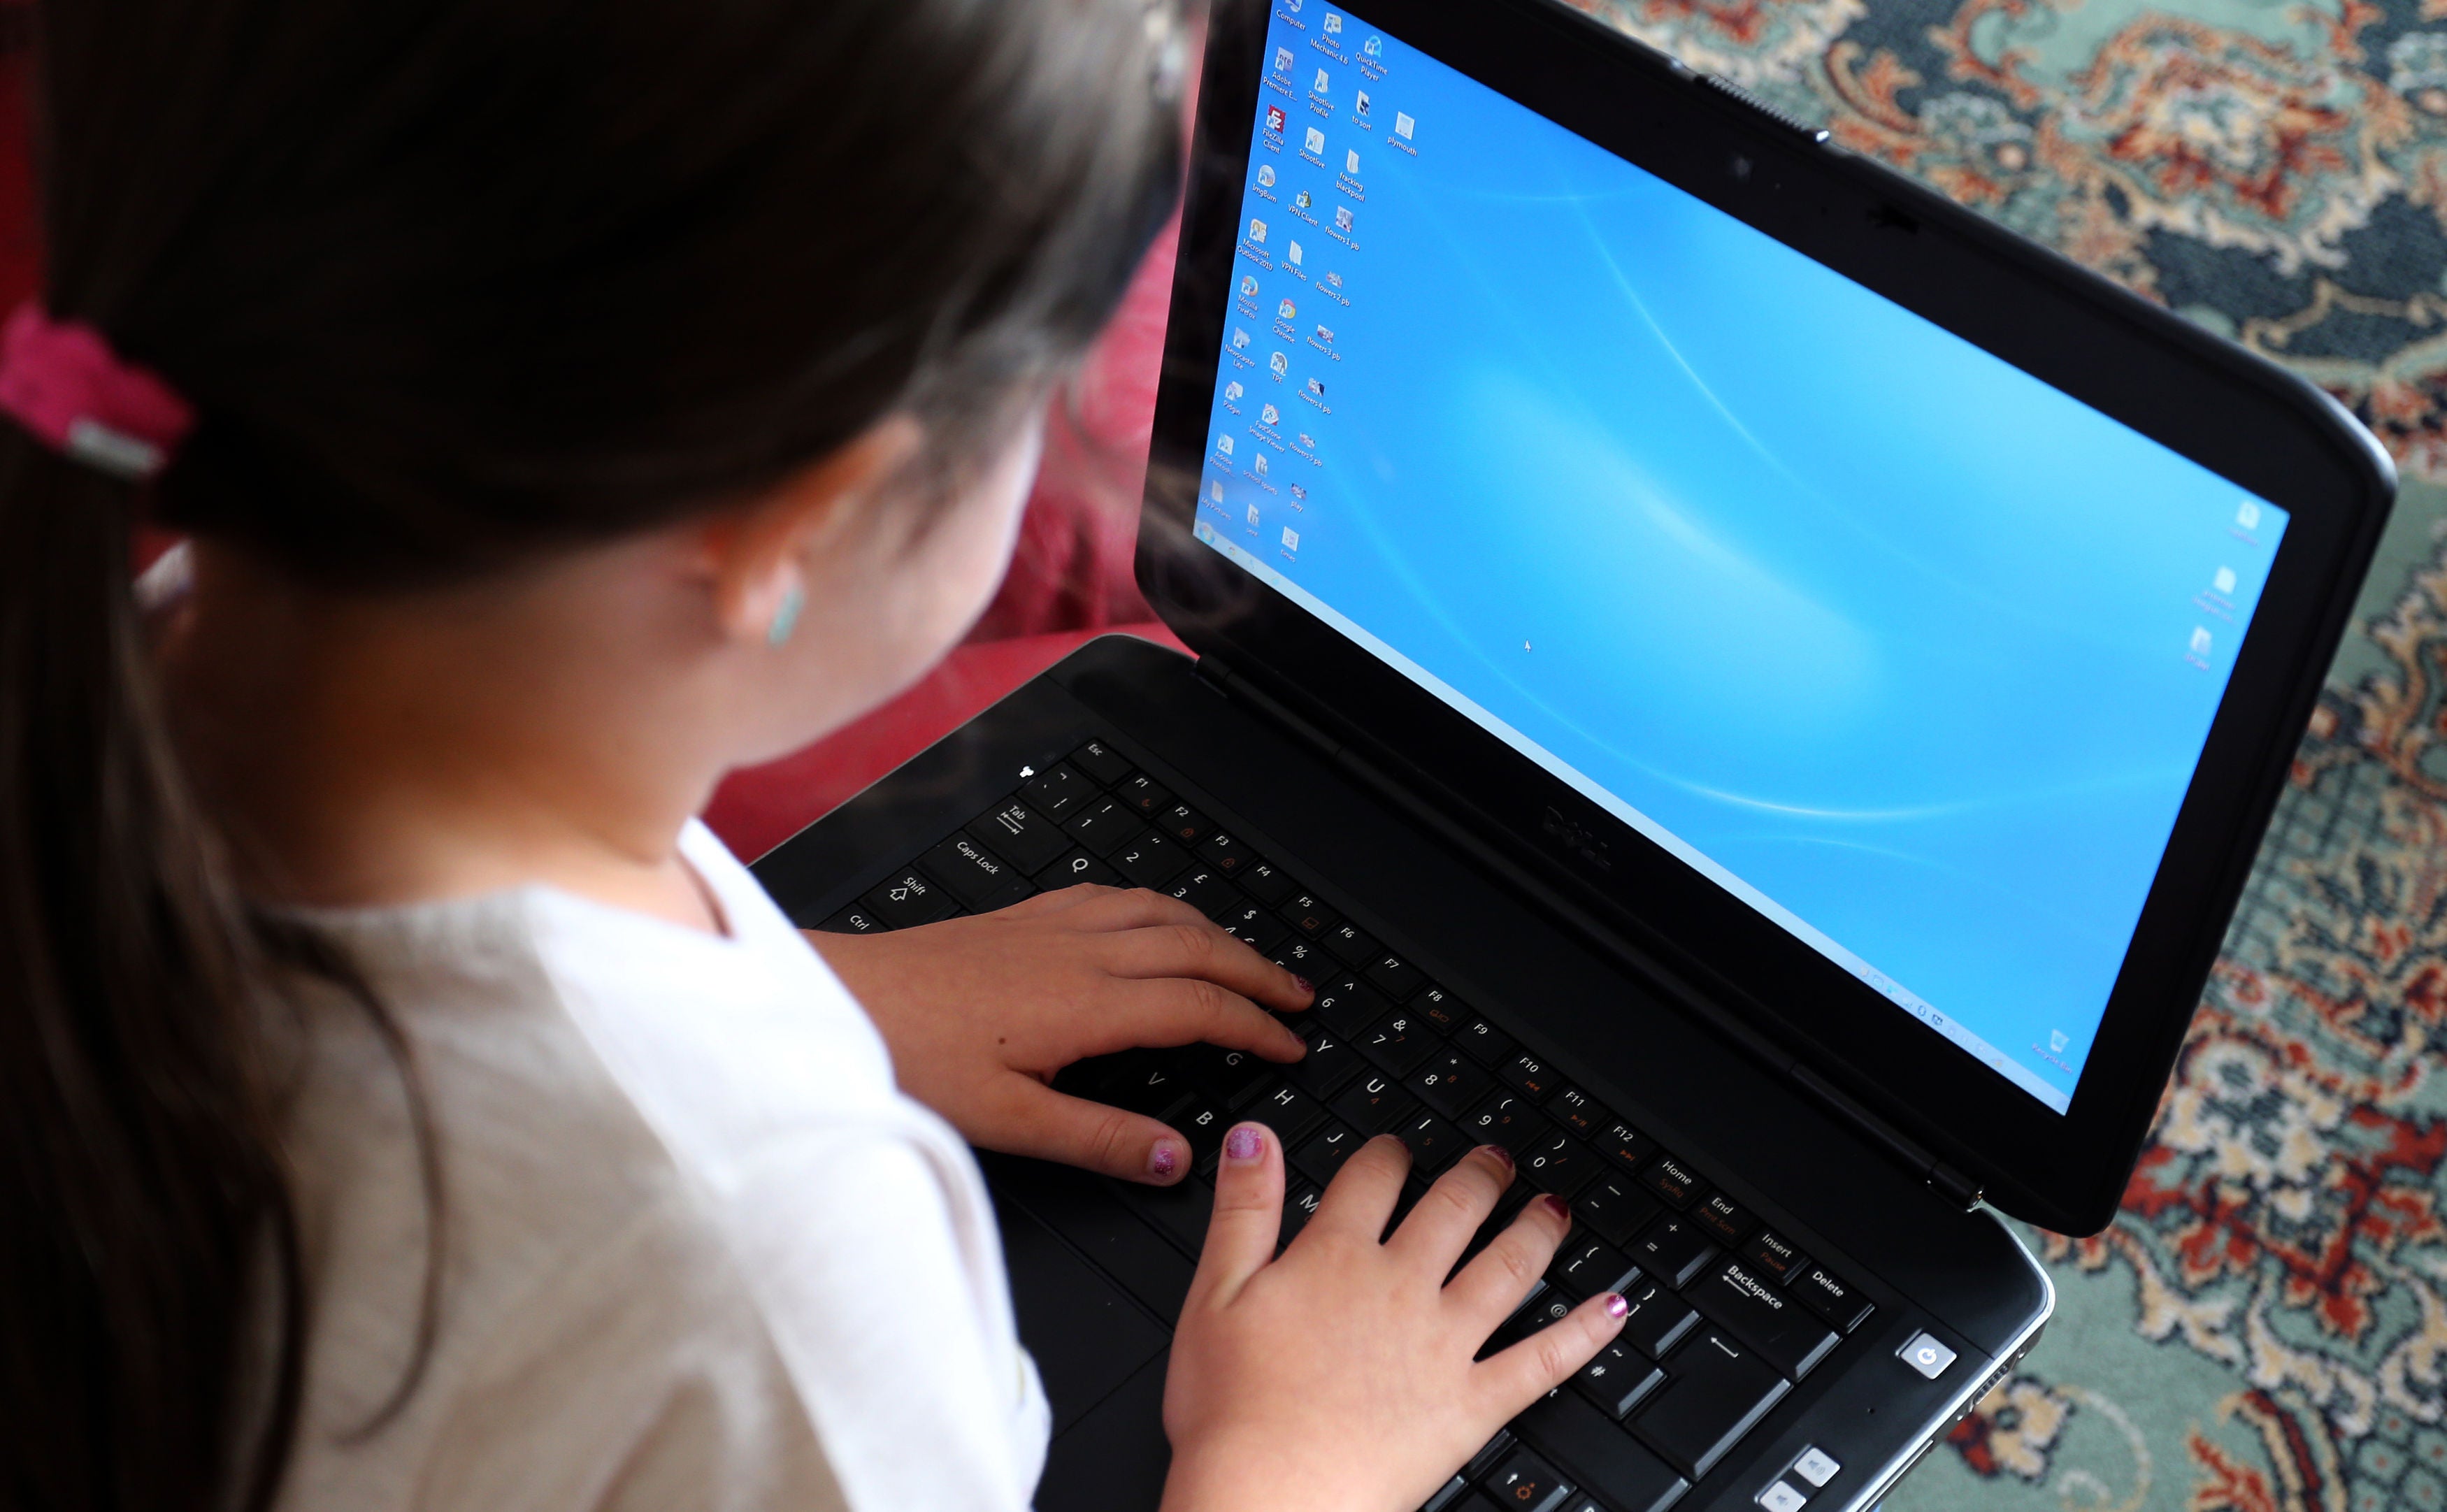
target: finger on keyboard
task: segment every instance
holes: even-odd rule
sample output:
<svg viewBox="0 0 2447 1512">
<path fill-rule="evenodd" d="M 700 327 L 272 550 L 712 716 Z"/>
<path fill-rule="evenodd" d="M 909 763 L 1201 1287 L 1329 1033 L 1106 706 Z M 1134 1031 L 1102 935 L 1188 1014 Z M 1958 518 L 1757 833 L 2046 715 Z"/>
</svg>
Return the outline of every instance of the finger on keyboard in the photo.
<svg viewBox="0 0 2447 1512">
<path fill-rule="evenodd" d="M 1493 1412 L 1508 1420 L 1571 1378 L 1622 1331 L 1622 1298 L 1608 1292 L 1582 1302 L 1563 1317 L 1484 1360 L 1473 1369 L 1474 1384 L 1483 1390 Z"/>
<path fill-rule="evenodd" d="M 1364 1140 L 1343 1162 L 1327 1187 L 1318 1224 L 1360 1234 L 1372 1239 L 1382 1233 L 1397 1200 L 1412 1162 L 1406 1149 L 1398 1140 L 1385 1134 Z M 1355 1132 L 1335 1120 L 1335 1126 L 1347 1134 Z"/>
<path fill-rule="evenodd" d="M 1225 1138 L 1216 1176 L 1215 1206 L 1185 1309 L 1227 1305 L 1252 1276 L 1273 1259 L 1281 1224 L 1285 1177 L 1281 1146 L 1272 1131 L 1261 1124 L 1245 1122 L 1234 1126 Z"/>
<path fill-rule="evenodd" d="M 1189 918 L 1171 918 L 1162 925 L 1111 932 L 1099 940 L 1099 958 L 1112 975 L 1132 978 L 1184 977 L 1208 981 L 1282 1012 L 1308 1009 L 1313 994 L 1299 978 L 1201 916 Z"/>
<path fill-rule="evenodd" d="M 1489 1332 L 1514 1312 L 1548 1267 L 1570 1228 L 1569 1206 L 1548 1194 L 1527 1203 L 1519 1214 L 1477 1257 L 1467 1263 L 1446 1287 L 1446 1295 L 1470 1317 L 1483 1317 Z"/>
<path fill-rule="evenodd" d="M 1120 1015 L 1112 1022 L 1127 1023 L 1137 1043 L 1151 1046 L 1203 1044 L 1253 1051 L 1268 1060 L 1286 1063 L 1300 1060 L 1307 1048 L 1296 1033 L 1240 993 L 1207 980 L 1184 976 L 1135 980 L 1126 978 L 1111 985 L 1111 996 Z"/>
<path fill-rule="evenodd" d="M 1389 1246 L 1449 1272 L 1514 1180 L 1515 1168 L 1510 1155 L 1497 1146 L 1481 1146 L 1467 1153 L 1432 1184 L 1388 1240 Z"/>
</svg>

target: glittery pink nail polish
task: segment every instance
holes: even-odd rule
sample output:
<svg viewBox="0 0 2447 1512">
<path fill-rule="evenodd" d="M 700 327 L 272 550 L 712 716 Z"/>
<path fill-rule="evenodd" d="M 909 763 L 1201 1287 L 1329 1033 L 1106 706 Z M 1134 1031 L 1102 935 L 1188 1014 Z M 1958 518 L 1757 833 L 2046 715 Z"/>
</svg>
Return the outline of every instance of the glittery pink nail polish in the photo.
<svg viewBox="0 0 2447 1512">
<path fill-rule="evenodd" d="M 1225 1154 L 1233 1160 L 1245 1162 L 1255 1160 L 1262 1153 L 1264 1146 L 1263 1136 L 1257 1125 L 1244 1124 L 1235 1127 L 1228 1135 L 1224 1146 Z"/>
<path fill-rule="evenodd" d="M 1623 1318 L 1629 1310 L 1627 1300 L 1620 1294 L 1608 1293 L 1604 1300 L 1604 1309 L 1609 1316 L 1618 1319 Z"/>
<path fill-rule="evenodd" d="M 1180 1162 L 1180 1150 L 1174 1143 L 1168 1140 L 1159 1140 L 1152 1148 L 1148 1160 L 1149 1173 L 1160 1179 L 1168 1178 L 1178 1169 Z"/>
</svg>

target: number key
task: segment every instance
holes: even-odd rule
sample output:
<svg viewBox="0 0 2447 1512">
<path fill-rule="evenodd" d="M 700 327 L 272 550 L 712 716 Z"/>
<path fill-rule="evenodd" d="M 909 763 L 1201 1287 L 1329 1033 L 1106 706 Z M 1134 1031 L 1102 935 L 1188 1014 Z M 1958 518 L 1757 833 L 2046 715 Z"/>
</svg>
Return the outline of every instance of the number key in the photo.
<svg viewBox="0 0 2447 1512">
<path fill-rule="evenodd" d="M 1116 849 L 1110 858 L 1110 863 L 1136 887 L 1161 888 L 1183 870 L 1186 859 L 1181 848 L 1158 832 L 1147 831 L 1135 840 Z"/>
<path fill-rule="evenodd" d="M 1465 1134 L 1485 1143 L 1501 1144 L 1518 1160 L 1526 1151 L 1553 1132 L 1553 1128 L 1527 1103 L 1514 1096 L 1498 1091 L 1475 1107 L 1462 1125 Z"/>
<path fill-rule="evenodd" d="M 1595 1162 L 1584 1147 L 1566 1134 L 1559 1132 L 1527 1151 L 1520 1159 L 1520 1176 L 1545 1191 L 1568 1198 L 1591 1175 Z"/>
<path fill-rule="evenodd" d="M 1491 1085 L 1487 1072 L 1463 1056 L 1450 1052 L 1431 1058 L 1406 1079 L 1405 1086 L 1438 1112 L 1450 1118 L 1456 1118 Z"/>
<path fill-rule="evenodd" d="M 1368 1056 L 1398 1076 L 1407 1074 L 1440 1044 L 1408 1013 L 1396 1011 L 1379 1018 L 1358 1041 Z"/>
</svg>

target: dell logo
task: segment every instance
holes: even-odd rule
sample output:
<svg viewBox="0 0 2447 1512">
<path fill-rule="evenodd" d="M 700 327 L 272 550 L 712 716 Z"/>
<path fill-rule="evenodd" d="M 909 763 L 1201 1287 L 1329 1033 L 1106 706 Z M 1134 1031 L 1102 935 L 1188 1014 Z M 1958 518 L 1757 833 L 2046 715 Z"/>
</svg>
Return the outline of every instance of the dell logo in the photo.
<svg viewBox="0 0 2447 1512">
<path fill-rule="evenodd" d="M 1546 810 L 1543 827 L 1545 832 L 1577 854 L 1584 860 L 1602 870 L 1611 870 L 1611 862 L 1605 841 L 1587 825 L 1577 820 L 1568 818 L 1550 804 Z"/>
</svg>

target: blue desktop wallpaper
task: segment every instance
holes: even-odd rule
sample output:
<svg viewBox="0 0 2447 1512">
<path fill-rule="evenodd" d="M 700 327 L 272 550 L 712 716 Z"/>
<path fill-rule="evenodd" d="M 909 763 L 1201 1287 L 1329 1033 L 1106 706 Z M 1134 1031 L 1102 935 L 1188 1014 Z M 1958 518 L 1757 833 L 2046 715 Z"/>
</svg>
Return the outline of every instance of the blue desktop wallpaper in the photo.
<svg viewBox="0 0 2447 1512">
<path fill-rule="evenodd" d="M 1201 535 L 1373 643 L 1778 921 L 2061 1111 L 2078 1075 L 2286 521 L 2284 511 L 1318 0 L 1280 0 L 1270 37 L 1202 497 Z"/>
</svg>

